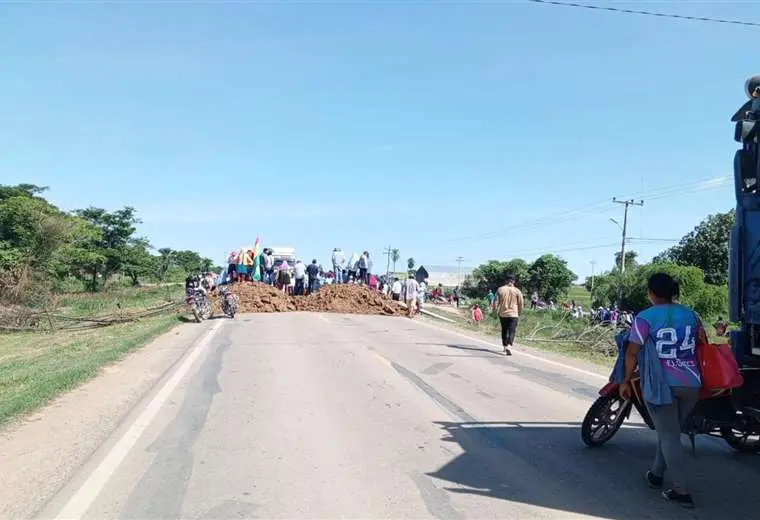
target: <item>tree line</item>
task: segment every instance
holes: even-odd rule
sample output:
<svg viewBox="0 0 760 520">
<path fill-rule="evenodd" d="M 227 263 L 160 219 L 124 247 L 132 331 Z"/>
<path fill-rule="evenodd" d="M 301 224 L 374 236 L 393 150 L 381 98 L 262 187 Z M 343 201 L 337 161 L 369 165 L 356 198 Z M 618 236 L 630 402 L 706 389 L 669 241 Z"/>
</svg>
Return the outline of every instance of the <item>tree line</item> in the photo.
<svg viewBox="0 0 760 520">
<path fill-rule="evenodd" d="M 621 273 L 618 252 L 615 267 L 595 278 L 593 285 L 592 298 L 595 305 L 608 305 L 617 300 L 619 289 L 621 293 L 621 307 L 637 311 L 647 306 L 646 280 L 653 272 L 667 272 L 679 282 L 681 293 L 681 302 L 694 308 L 701 316 L 727 315 L 728 297 L 728 252 L 730 231 L 735 221 L 735 210 L 726 212 L 709 215 L 675 245 L 655 256 L 650 263 L 641 265 L 636 262 L 636 255 L 632 252 L 631 256 L 626 255 L 625 270 Z M 585 284 L 587 289 L 592 290 L 591 278 L 587 278 Z"/>
<path fill-rule="evenodd" d="M 98 291 L 111 280 L 122 275 L 131 283 L 174 281 L 180 280 L 188 273 L 209 270 L 214 267 L 213 262 L 193 251 L 177 251 L 167 248 L 155 249 L 146 238 L 137 235 L 136 226 L 141 223 L 134 208 L 128 206 L 114 211 L 90 207 L 69 212 L 61 210 L 41 195 L 48 189 L 28 183 L 14 186 L 0 185 L 0 297 L 6 302 L 22 302 L 38 296 L 78 286 L 89 291 Z"/>
<path fill-rule="evenodd" d="M 726 314 L 728 302 L 728 246 L 730 230 L 735 220 L 735 210 L 708 216 L 674 246 L 660 253 L 649 264 L 639 264 L 636 251 L 627 251 L 625 257 L 625 269 L 621 271 L 621 254 L 616 252 L 614 267 L 610 270 L 585 280 L 585 287 L 592 293 L 592 306 L 610 306 L 616 304 L 620 295 L 621 308 L 637 312 L 648 306 L 646 284 L 648 277 L 655 272 L 668 272 L 679 282 L 681 290 L 681 302 L 694 308 L 700 315 L 712 317 Z M 481 297 L 490 289 L 494 289 L 504 283 L 508 274 L 515 274 L 518 285 L 528 294 L 537 292 L 542 299 L 556 301 L 567 296 L 568 290 L 577 278 L 562 258 L 547 253 L 530 263 L 518 258 L 506 261 L 491 260 L 477 267 L 463 286 L 464 293 L 473 297 Z"/>
<path fill-rule="evenodd" d="M 490 260 L 474 269 L 471 276 L 463 284 L 462 289 L 465 295 L 472 297 L 482 297 L 490 290 L 495 290 L 506 283 L 507 276 L 514 275 L 516 279 L 516 285 L 529 294 L 535 292 L 547 301 L 551 300 L 555 301 L 566 295 L 573 282 L 577 279 L 577 275 L 569 269 L 565 260 L 558 256 L 551 254 L 544 254 L 531 263 L 519 258 L 504 261 Z"/>
</svg>

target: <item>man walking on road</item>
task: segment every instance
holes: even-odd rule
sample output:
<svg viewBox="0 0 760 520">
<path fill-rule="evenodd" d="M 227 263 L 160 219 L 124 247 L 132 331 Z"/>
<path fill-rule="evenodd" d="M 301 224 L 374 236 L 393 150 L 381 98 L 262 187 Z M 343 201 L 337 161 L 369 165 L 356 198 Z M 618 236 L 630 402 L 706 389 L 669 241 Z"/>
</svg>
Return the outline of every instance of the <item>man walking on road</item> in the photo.
<svg viewBox="0 0 760 520">
<path fill-rule="evenodd" d="M 524 303 L 523 296 L 520 290 L 515 287 L 515 277 L 512 275 L 507 275 L 506 284 L 498 289 L 496 295 L 495 307 L 499 317 L 501 328 L 502 344 L 504 348 L 504 354 L 508 356 L 512 354 L 509 347 L 513 347 L 519 316 L 522 312 Z"/>
<path fill-rule="evenodd" d="M 409 318 L 414 317 L 420 286 L 415 278 L 413 273 L 410 273 L 404 287 L 405 291 L 405 302 L 408 308 L 408 314 Z"/>
</svg>

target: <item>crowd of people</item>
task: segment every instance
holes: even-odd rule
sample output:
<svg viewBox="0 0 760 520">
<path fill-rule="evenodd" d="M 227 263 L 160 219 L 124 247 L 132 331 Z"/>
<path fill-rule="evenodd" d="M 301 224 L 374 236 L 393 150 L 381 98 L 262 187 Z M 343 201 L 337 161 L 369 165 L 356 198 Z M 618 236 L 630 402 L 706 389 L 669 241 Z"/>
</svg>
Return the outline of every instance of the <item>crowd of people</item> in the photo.
<svg viewBox="0 0 760 520">
<path fill-rule="evenodd" d="M 272 248 L 264 248 L 257 259 L 253 249 L 234 251 L 229 254 L 227 270 L 218 278 L 217 283 L 228 283 L 258 281 L 275 287 L 290 295 L 304 295 L 314 293 L 323 285 L 336 284 L 354 284 L 367 286 L 371 290 L 378 291 L 397 301 L 405 303 L 408 309 L 408 314 L 411 318 L 420 312 L 427 298 L 428 288 L 427 280 L 418 281 L 412 271 L 406 279 L 373 274 L 373 264 L 368 251 L 364 251 L 360 254 L 354 253 L 347 259 L 341 248 L 334 248 L 331 257 L 332 269 L 326 269 L 315 258 L 307 265 L 300 259 L 276 262 Z"/>
</svg>

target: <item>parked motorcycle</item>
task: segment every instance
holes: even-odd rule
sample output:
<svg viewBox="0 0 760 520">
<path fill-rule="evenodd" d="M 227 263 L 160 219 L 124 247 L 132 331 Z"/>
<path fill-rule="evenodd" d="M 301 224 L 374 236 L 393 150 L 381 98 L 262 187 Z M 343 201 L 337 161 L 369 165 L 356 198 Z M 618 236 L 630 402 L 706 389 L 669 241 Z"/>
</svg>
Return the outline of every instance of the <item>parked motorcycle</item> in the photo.
<svg viewBox="0 0 760 520">
<path fill-rule="evenodd" d="M 693 449 L 696 434 L 703 434 L 723 438 L 729 446 L 738 451 L 746 453 L 760 453 L 760 410 L 757 406 L 760 401 L 760 370 L 752 367 L 739 367 L 745 382 L 741 387 L 731 390 L 701 391 L 700 399 L 682 427 L 685 434 L 689 435 Z M 639 378 L 637 374 L 632 381 L 632 397 L 628 401 L 620 397 L 620 384 L 612 382 L 606 383 L 599 392 L 600 396 L 590 407 L 582 423 L 581 436 L 584 443 L 590 447 L 598 447 L 606 443 L 616 434 L 635 408 L 648 427 L 654 431 L 654 424 L 644 401 Z"/>
<path fill-rule="evenodd" d="M 222 287 L 219 294 L 221 301 L 221 308 L 223 313 L 229 317 L 234 319 L 238 306 L 238 299 L 237 295 L 232 294 L 227 287 Z"/>
<path fill-rule="evenodd" d="M 198 286 L 186 299 L 186 303 L 190 308 L 197 323 L 199 323 L 204 319 L 209 319 L 212 315 L 212 311 L 211 304 L 204 289 Z"/>
</svg>

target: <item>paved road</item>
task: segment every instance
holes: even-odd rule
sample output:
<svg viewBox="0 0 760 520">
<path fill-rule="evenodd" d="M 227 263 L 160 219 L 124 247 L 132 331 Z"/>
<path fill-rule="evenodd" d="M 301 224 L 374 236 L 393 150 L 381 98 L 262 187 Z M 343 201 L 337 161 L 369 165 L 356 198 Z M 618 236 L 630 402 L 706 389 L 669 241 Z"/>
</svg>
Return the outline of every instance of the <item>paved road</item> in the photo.
<svg viewBox="0 0 760 520">
<path fill-rule="evenodd" d="M 402 318 L 285 313 L 239 317 L 235 322 L 218 320 L 202 325 L 210 331 L 127 419 L 106 444 L 40 515 L 49 519 L 62 512 L 91 519 L 246 518 L 616 518 L 751 518 L 760 513 L 760 457 L 737 457 L 718 440 L 702 439 L 694 465 L 697 509 L 691 512 L 665 502 L 644 485 L 643 477 L 653 448 L 653 433 L 635 425 L 623 430 L 609 445 L 597 450 L 586 449 L 579 438 L 579 425 L 602 380 L 597 376 L 518 353 L 508 359 L 490 350 L 488 346 L 441 329 Z"/>
</svg>

